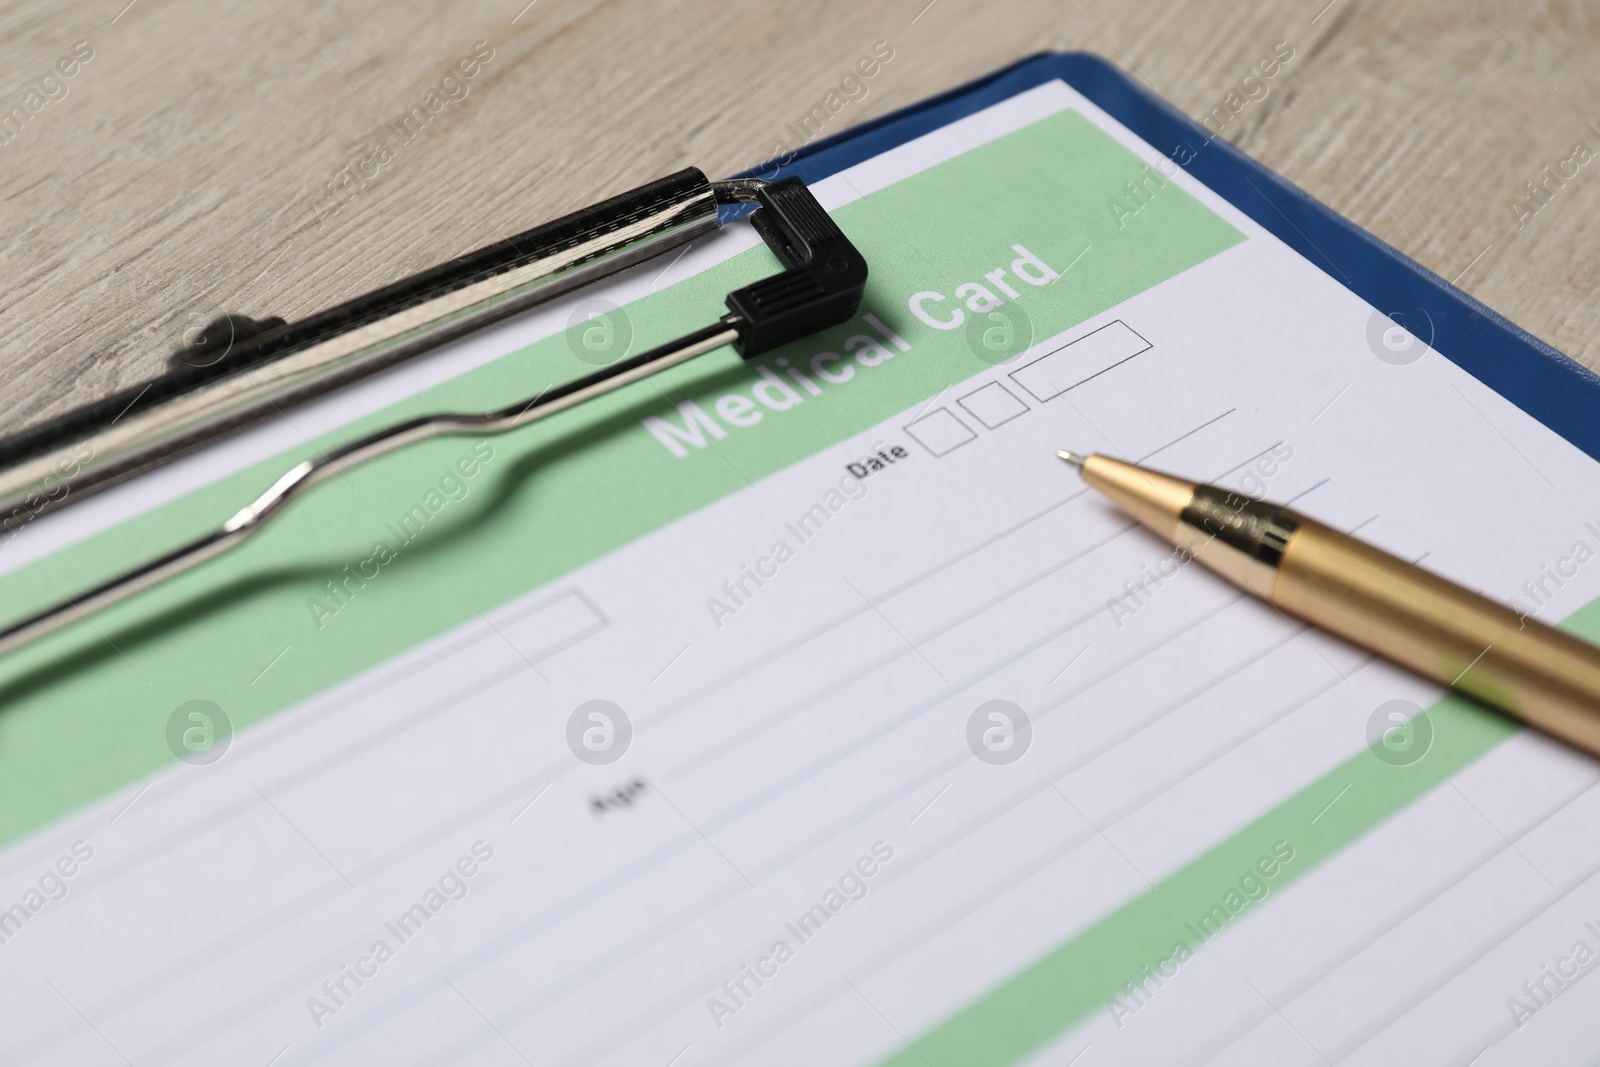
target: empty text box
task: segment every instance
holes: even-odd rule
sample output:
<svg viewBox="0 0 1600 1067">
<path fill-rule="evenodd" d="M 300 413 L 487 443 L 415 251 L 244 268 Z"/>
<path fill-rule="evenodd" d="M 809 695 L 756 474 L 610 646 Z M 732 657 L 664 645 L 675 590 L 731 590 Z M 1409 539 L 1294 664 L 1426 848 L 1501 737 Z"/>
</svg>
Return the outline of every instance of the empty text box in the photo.
<svg viewBox="0 0 1600 1067">
<path fill-rule="evenodd" d="M 1065 345 L 1013 372 L 1010 377 L 1038 401 L 1045 402 L 1149 349 L 1151 345 L 1122 322 L 1117 320 Z"/>
<path fill-rule="evenodd" d="M 1026 412 L 1028 408 L 999 382 L 992 382 L 959 399 L 959 405 L 989 429 L 993 429 Z"/>
<path fill-rule="evenodd" d="M 906 433 L 936 456 L 942 456 L 975 438 L 976 434 L 946 408 L 940 407 L 905 426 Z"/>
</svg>

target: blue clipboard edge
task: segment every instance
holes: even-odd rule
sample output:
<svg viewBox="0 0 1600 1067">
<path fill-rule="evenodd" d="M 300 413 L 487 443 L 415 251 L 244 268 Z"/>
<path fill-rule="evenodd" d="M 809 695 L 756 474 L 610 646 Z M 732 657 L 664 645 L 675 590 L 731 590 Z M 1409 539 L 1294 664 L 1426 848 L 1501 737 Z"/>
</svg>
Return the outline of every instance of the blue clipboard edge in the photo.
<svg viewBox="0 0 1600 1067">
<path fill-rule="evenodd" d="M 1086 53 L 1045 53 L 1030 57 L 968 84 L 816 142 L 743 173 L 770 178 L 797 175 L 808 181 L 819 180 L 1040 84 L 1061 79 L 1350 290 L 1403 325 L 1448 358 L 1596 460 L 1600 460 L 1600 377 L 1342 216 L 1192 120 L 1101 57 Z"/>
</svg>

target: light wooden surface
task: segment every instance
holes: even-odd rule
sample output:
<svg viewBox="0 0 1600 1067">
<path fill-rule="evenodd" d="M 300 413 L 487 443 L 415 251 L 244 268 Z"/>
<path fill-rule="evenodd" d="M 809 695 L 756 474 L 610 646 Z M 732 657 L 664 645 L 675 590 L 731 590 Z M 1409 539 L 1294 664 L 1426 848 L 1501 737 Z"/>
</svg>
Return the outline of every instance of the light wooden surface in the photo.
<svg viewBox="0 0 1600 1067">
<path fill-rule="evenodd" d="M 1043 50 L 1094 50 L 1135 73 L 1196 118 L 1215 109 L 1277 42 L 1288 41 L 1296 55 L 1223 132 L 1246 151 L 1558 348 L 1600 367 L 1600 159 L 1587 164 L 1532 216 L 1513 207 L 1527 182 L 1572 156 L 1577 142 L 1600 150 L 1600 8 L 1574 0 L 1333 0 L 896 0 L 770 0 L 741 4 L 696 0 L 468 0 L 402 3 L 350 0 L 94 0 L 74 5 L 14 0 L 0 14 L 0 112 L 20 105 L 29 117 L 0 149 L 0 433 L 12 430 L 157 373 L 188 322 L 219 310 L 294 318 L 687 163 L 718 176 L 765 159 L 880 40 L 894 56 L 825 131 L 832 133 Z M 341 167 L 363 160 L 480 40 L 494 50 L 459 100 L 447 103 L 334 214 L 317 213 Z M 94 57 L 30 103 L 27 94 L 84 40 Z"/>
</svg>

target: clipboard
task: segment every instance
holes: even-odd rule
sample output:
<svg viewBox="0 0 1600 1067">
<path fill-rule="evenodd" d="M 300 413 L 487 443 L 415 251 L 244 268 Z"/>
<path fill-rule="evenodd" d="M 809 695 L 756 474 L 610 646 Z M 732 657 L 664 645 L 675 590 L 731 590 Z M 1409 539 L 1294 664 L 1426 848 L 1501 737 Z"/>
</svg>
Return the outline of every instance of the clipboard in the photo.
<svg viewBox="0 0 1600 1067">
<path fill-rule="evenodd" d="M 1174 161 L 1363 299 L 1389 310 L 1397 326 L 1422 334 L 1439 350 L 1597 459 L 1596 434 L 1586 428 L 1583 405 L 1600 398 L 1600 379 L 1535 340 L 1222 143 L 1199 144 L 1206 133 L 1099 59 L 1081 55 L 1038 56 L 963 88 L 799 151 L 792 160 L 751 170 L 750 175 L 771 179 L 794 175 L 814 182 L 1024 91 L 1059 78 L 1153 144 L 1175 154 Z M 498 619 L 509 628 L 530 622 L 558 629 L 552 645 L 582 640 L 612 625 L 604 608 L 577 589 L 565 589 L 538 604 L 526 615 Z M 596 800 L 603 817 L 632 808 L 651 793 L 647 784 L 631 779 Z M 498 875 L 509 859 L 487 866 L 491 851 L 476 842 L 455 861 L 454 885 L 486 868 Z M 965 1059 L 946 1055 L 956 1042 L 941 1046 L 940 1063 L 1017 1062 L 1027 1053 L 1000 1047 Z M 873 846 L 853 869 L 881 870 L 893 853 Z M 164 799 L 160 789 L 144 800 L 129 789 L 136 818 Z M 311 1013 L 319 1025 L 345 1006 L 315 993 L 324 1016 Z M 1294 858 L 1291 850 L 1262 856 L 1278 872 Z M 511 801 L 513 822 L 539 799 L 518 796 Z M 209 777 L 209 762 L 195 759 L 204 769 L 191 776 L 198 790 L 221 774 Z M 294 744 L 293 729 L 278 728 L 273 741 Z M 922 1062 L 913 1048 L 891 1062 Z M 1141 345 L 1145 342 L 1129 327 L 1115 332 Z M 359 1011 L 384 994 L 360 994 Z M 471 476 L 464 467 L 460 476 L 444 472 L 458 484 Z M 1135 920 L 1150 917 L 1135 906 L 1129 913 Z M 485 745 L 485 759 L 494 757 L 498 744 Z M 571 447 L 595 446 L 594 434 Z M 445 914 L 444 923 L 457 922 L 459 909 Z M 272 805 L 270 781 L 260 799 Z M 997 414 L 994 426 L 1017 425 Z M 1016 1037 L 1040 1045 L 1034 1033 Z M 699 505 L 718 499 L 709 490 Z M 264 663 L 263 676 L 279 661 Z"/>
</svg>

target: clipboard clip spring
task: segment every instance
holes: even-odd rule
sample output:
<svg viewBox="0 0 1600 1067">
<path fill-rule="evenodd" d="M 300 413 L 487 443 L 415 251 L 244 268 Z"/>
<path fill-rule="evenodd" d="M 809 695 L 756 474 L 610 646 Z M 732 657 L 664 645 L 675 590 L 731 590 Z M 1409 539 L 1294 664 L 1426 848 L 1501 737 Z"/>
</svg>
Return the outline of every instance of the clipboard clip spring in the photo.
<svg viewBox="0 0 1600 1067">
<path fill-rule="evenodd" d="M 751 177 L 711 183 L 694 170 L 662 180 L 704 184 L 719 205 L 756 203 L 751 221 L 785 271 L 732 292 L 725 298 L 729 311 L 713 323 L 673 341 L 493 412 L 441 412 L 404 421 L 299 463 L 218 528 L 162 556 L 115 577 L 0 631 L 0 656 L 195 567 L 239 545 L 305 493 L 336 474 L 418 442 L 442 436 L 499 434 L 520 428 L 730 344 L 747 360 L 850 319 L 859 308 L 868 274 L 867 262 L 798 177 L 771 182 Z M 215 344 L 212 332 L 265 345 L 293 328 L 281 321 L 225 316 L 202 331 L 201 345 Z M 349 333 L 385 323 L 426 299 L 441 299 L 442 284 L 405 303 L 391 300 L 388 314 L 348 323 L 313 342 L 328 345 Z"/>
</svg>

